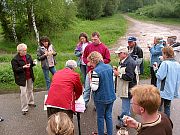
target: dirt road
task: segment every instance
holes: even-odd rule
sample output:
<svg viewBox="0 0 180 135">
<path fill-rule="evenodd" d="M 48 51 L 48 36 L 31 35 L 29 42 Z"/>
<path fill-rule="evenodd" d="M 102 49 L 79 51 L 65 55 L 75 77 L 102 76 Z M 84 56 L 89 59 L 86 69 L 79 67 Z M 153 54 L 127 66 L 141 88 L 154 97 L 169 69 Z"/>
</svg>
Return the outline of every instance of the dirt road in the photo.
<svg viewBox="0 0 180 135">
<path fill-rule="evenodd" d="M 180 26 L 176 26 L 166 25 L 159 24 L 152 22 L 144 22 L 136 20 L 125 15 L 124 16 L 128 21 L 128 29 L 126 34 L 124 35 L 126 36 L 121 37 L 114 46 L 114 47 L 110 49 L 111 51 L 112 52 L 118 48 L 120 46 L 127 46 L 127 40 L 129 36 L 133 36 L 137 37 L 137 44 L 143 49 L 144 53 L 144 57 L 145 59 L 149 59 L 149 51 L 147 47 L 147 43 L 153 43 L 153 40 L 154 36 L 160 36 L 164 38 L 164 40 L 166 40 L 168 36 L 176 35 L 177 37 L 177 41 L 180 41 Z"/>
</svg>

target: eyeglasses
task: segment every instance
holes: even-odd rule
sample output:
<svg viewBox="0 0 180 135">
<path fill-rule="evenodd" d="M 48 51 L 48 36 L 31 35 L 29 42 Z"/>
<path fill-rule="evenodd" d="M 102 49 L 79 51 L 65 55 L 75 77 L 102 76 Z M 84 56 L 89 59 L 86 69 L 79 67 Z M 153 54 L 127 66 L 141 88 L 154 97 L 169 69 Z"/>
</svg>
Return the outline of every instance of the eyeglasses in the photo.
<svg viewBox="0 0 180 135">
<path fill-rule="evenodd" d="M 133 104 L 139 106 L 137 103 L 130 102 L 132 103 L 129 104 Z"/>
</svg>

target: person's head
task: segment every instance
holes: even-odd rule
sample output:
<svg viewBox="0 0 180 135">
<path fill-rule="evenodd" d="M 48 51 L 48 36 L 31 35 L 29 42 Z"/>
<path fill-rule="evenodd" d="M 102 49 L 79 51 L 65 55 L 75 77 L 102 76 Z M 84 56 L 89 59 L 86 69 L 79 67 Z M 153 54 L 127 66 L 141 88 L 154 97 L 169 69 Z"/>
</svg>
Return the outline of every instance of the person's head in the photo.
<svg viewBox="0 0 180 135">
<path fill-rule="evenodd" d="M 71 120 L 66 113 L 60 112 L 57 113 L 52 115 L 49 118 L 46 130 L 47 130 L 48 135 L 74 135 L 74 126 Z"/>
<path fill-rule="evenodd" d="M 98 45 L 101 41 L 100 40 L 100 36 L 99 32 L 93 32 L 91 35 L 91 39 L 94 44 L 94 45 Z"/>
<path fill-rule="evenodd" d="M 170 45 L 174 45 L 172 44 L 176 43 L 177 36 L 170 36 L 167 38 L 167 43 Z"/>
<path fill-rule="evenodd" d="M 25 56 L 27 52 L 27 45 L 23 43 L 19 44 L 17 46 L 17 52 L 18 52 L 20 56 Z"/>
<path fill-rule="evenodd" d="M 174 52 L 173 47 L 169 46 L 165 46 L 167 47 L 162 48 L 163 59 L 166 60 L 164 59 L 169 59 L 174 58 Z"/>
<path fill-rule="evenodd" d="M 91 66 L 96 67 L 96 66 L 99 62 L 103 61 L 103 57 L 102 56 L 99 52 L 95 51 L 91 52 L 88 56 L 87 59 L 90 63 Z"/>
<path fill-rule="evenodd" d="M 77 66 L 77 62 L 74 60 L 70 60 L 66 61 L 65 67 L 67 67 L 74 70 Z"/>
<path fill-rule="evenodd" d="M 161 37 L 156 36 L 155 38 L 154 36 L 154 44 L 158 44 L 164 39 Z"/>
<path fill-rule="evenodd" d="M 83 33 L 80 33 L 79 37 L 79 41 L 82 43 L 84 43 L 88 42 L 88 36 L 85 32 L 81 32 Z"/>
<path fill-rule="evenodd" d="M 122 60 L 126 58 L 127 56 L 128 58 L 128 48 L 126 47 L 122 47 L 120 46 L 117 51 L 114 52 L 117 54 L 118 54 L 119 59 Z"/>
<path fill-rule="evenodd" d="M 161 101 L 160 92 L 156 87 L 152 85 L 145 84 L 143 85 L 138 85 L 134 87 L 131 89 L 132 101 L 132 108 L 134 113 L 141 115 L 144 113 L 146 113 L 150 115 L 155 113 L 157 112 L 159 107 L 160 107 Z"/>
<path fill-rule="evenodd" d="M 40 46 L 44 46 L 44 47 L 48 48 L 51 43 L 49 38 L 47 36 L 43 36 L 41 37 L 39 43 L 40 41 Z"/>
<path fill-rule="evenodd" d="M 135 46 L 136 45 L 136 41 L 137 39 L 136 38 L 131 36 L 131 37 L 128 38 L 128 46 L 131 48 Z"/>
</svg>

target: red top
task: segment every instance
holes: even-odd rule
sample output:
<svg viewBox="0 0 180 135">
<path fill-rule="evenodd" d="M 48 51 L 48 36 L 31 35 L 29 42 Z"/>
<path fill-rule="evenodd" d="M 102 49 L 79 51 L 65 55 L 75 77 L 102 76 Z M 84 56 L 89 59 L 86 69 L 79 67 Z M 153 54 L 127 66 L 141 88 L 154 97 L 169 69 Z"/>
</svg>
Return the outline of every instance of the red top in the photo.
<svg viewBox="0 0 180 135">
<path fill-rule="evenodd" d="M 30 68 L 25 68 L 25 72 L 26 80 L 27 80 L 31 78 L 30 72 Z M 28 64 L 26 57 L 26 55 L 20 57 L 24 60 L 25 64 Z"/>
<path fill-rule="evenodd" d="M 80 80 L 80 75 L 72 70 L 68 68 L 64 68 L 64 69 L 57 71 L 53 76 L 50 88 L 48 93 L 48 97 L 45 104 L 48 105 L 54 106 L 67 109 L 67 110 L 71 110 L 75 112 L 75 100 L 79 98 L 82 93 L 82 86 Z"/>
<path fill-rule="evenodd" d="M 87 46 L 86 47 L 84 51 L 83 57 L 83 61 L 84 61 L 86 65 L 88 62 L 87 58 L 90 53 L 94 51 L 95 51 L 99 52 L 102 56 L 105 64 L 109 63 L 110 61 L 110 53 L 108 48 L 102 43 L 98 44 L 99 45 L 94 45 L 94 43 L 92 43 Z M 88 69 L 87 72 L 88 72 L 93 69 L 93 67 L 89 67 L 88 65 Z"/>
</svg>

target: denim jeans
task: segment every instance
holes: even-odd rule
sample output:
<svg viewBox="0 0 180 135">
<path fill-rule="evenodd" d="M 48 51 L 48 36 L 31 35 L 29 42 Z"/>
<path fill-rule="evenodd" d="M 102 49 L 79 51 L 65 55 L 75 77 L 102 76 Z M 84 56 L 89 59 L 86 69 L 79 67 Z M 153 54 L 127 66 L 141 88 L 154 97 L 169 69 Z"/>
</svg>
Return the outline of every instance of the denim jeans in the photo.
<svg viewBox="0 0 180 135">
<path fill-rule="evenodd" d="M 98 135 L 104 135 L 104 118 L 106 123 L 107 133 L 109 135 L 113 135 L 113 129 L 112 114 L 113 102 L 109 104 L 97 103 L 96 101 L 95 103 L 97 115 L 97 119 L 98 131 Z"/>
<path fill-rule="evenodd" d="M 56 71 L 55 67 L 51 67 L 48 69 L 43 69 L 44 77 L 45 77 L 46 85 L 47 90 L 49 90 L 50 86 L 50 83 L 49 70 L 52 74 L 53 76 Z"/>
<path fill-rule="evenodd" d="M 83 81 L 85 85 L 86 77 L 86 75 L 87 71 L 86 73 L 87 67 L 88 66 L 80 64 L 80 69 L 83 77 Z"/>
<path fill-rule="evenodd" d="M 85 105 L 86 107 L 90 99 L 91 88 L 90 85 L 90 79 L 88 75 L 89 74 L 86 75 L 85 88 L 83 93 L 83 97 L 85 102 Z"/>
<path fill-rule="evenodd" d="M 159 109 L 159 111 L 162 111 L 162 107 L 164 103 L 164 112 L 169 118 L 170 116 L 170 110 L 171 104 L 171 100 L 169 100 L 161 98 L 161 105 Z"/>
<path fill-rule="evenodd" d="M 120 118 L 123 118 L 124 115 L 126 115 L 130 116 L 131 112 L 130 114 L 130 98 L 121 98 L 122 100 L 122 111 L 120 115 Z"/>
</svg>

